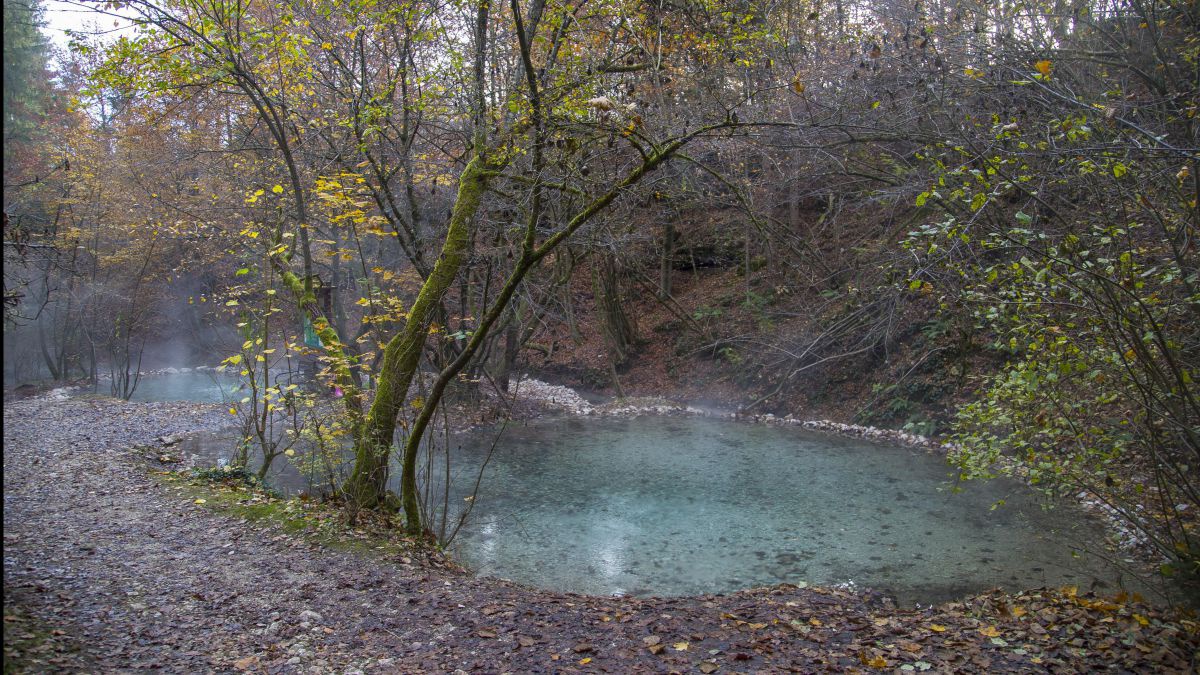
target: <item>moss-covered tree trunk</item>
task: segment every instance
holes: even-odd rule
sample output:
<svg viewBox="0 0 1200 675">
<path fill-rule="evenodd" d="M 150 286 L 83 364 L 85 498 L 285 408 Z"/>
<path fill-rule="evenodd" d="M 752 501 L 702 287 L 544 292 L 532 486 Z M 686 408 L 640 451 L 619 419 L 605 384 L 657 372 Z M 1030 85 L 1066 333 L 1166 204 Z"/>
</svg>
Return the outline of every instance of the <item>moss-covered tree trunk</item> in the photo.
<svg viewBox="0 0 1200 675">
<path fill-rule="evenodd" d="M 398 416 L 417 370 L 431 321 L 448 288 L 452 285 L 466 256 L 470 232 L 487 186 L 487 173 L 481 159 L 476 157 L 465 168 L 460 178 L 458 193 L 441 253 L 410 310 L 404 329 L 389 341 L 384 350 L 383 364 L 378 375 L 376 396 L 356 436 L 354 467 L 344 487 L 344 493 L 360 508 L 375 508 L 385 499 L 390 452 Z M 415 475 L 405 471 L 401 487 L 402 495 L 415 495 L 417 489 Z"/>
</svg>

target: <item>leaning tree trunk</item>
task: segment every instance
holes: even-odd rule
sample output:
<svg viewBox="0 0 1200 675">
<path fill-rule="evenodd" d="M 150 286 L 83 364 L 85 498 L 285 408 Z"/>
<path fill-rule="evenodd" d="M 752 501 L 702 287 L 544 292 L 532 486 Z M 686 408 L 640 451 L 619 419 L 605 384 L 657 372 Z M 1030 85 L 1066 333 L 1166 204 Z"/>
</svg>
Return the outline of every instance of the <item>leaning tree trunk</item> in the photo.
<svg viewBox="0 0 1200 675">
<path fill-rule="evenodd" d="M 474 158 L 466 167 L 460 179 L 458 192 L 441 254 L 412 307 L 404 329 L 389 341 L 384 350 L 383 364 L 378 376 L 376 395 L 355 441 L 355 465 L 342 491 L 360 508 L 374 508 L 385 500 L 389 460 L 397 419 L 417 370 L 431 321 L 447 290 L 453 283 L 466 256 L 470 232 L 487 186 L 487 170 L 480 158 Z M 401 487 L 402 494 L 416 494 L 416 480 L 405 473 Z"/>
</svg>

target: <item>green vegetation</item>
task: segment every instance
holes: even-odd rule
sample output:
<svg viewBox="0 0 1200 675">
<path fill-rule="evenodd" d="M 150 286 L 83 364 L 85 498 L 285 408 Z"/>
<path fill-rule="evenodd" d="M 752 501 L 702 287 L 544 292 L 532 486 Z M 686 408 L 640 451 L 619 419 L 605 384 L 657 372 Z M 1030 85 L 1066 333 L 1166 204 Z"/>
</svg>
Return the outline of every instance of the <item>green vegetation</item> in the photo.
<svg viewBox="0 0 1200 675">
<path fill-rule="evenodd" d="M 155 471 L 151 474 L 163 483 L 166 488 L 197 507 L 242 519 L 255 526 L 303 537 L 314 544 L 330 548 L 387 557 L 415 557 L 437 553 L 425 542 L 404 536 L 402 528 L 389 517 L 363 518 L 353 526 L 347 524 L 340 506 L 335 503 L 325 503 L 304 498 L 283 498 L 263 485 L 256 475 L 236 468 L 219 467 L 207 470 Z"/>
</svg>

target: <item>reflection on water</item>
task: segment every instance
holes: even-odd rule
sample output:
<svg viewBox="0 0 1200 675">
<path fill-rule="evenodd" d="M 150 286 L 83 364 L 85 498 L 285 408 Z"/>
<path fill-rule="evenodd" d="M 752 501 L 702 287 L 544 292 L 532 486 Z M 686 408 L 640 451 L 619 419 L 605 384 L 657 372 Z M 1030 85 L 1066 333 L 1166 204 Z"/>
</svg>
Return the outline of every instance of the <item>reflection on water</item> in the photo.
<svg viewBox="0 0 1200 675">
<path fill-rule="evenodd" d="M 945 460 L 918 451 L 786 429 L 699 418 L 645 418 L 546 422 L 507 429 L 492 459 L 469 526 L 455 543 L 460 555 L 480 572 L 552 589 L 601 594 L 675 595 L 720 592 L 784 582 L 830 585 L 848 582 L 888 590 L 904 603 L 935 602 L 998 586 L 1014 589 L 1070 584 L 1114 583 L 1087 555 L 1076 555 L 1071 545 L 1101 546 L 1102 532 L 1074 509 L 1043 510 L 1030 492 L 1011 482 L 973 483 L 960 493 L 950 489 Z M 491 436 L 481 433 L 465 438 L 457 454 L 456 473 L 469 476 L 490 445 Z"/>
</svg>

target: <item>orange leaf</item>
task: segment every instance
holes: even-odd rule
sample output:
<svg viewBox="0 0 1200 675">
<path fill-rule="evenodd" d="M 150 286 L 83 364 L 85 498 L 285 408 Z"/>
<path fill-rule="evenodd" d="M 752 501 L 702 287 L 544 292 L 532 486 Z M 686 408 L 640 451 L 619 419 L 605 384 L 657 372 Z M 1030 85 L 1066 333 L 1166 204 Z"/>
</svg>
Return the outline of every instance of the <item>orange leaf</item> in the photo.
<svg viewBox="0 0 1200 675">
<path fill-rule="evenodd" d="M 1048 60 L 1040 60 L 1034 64 L 1035 69 L 1044 76 L 1048 76 L 1050 74 L 1052 66 L 1051 62 Z"/>
</svg>

